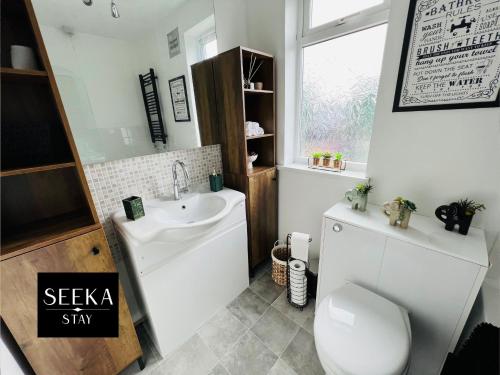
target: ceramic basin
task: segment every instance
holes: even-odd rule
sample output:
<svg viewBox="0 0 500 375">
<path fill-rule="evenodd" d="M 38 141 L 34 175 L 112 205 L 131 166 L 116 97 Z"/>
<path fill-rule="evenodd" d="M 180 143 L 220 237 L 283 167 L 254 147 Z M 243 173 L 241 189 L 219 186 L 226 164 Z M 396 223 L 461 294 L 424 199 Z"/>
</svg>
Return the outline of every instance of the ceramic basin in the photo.
<svg viewBox="0 0 500 375">
<path fill-rule="evenodd" d="M 144 201 L 145 216 L 135 221 L 127 219 L 123 210 L 119 210 L 113 214 L 113 221 L 118 228 L 127 238 L 144 244 L 153 241 L 170 242 L 194 237 L 202 234 L 225 218 L 230 213 L 232 209 L 241 199 L 235 199 L 234 195 L 225 190 L 215 193 L 209 192 L 185 194 L 180 200 L 174 200 L 170 197 Z"/>
</svg>

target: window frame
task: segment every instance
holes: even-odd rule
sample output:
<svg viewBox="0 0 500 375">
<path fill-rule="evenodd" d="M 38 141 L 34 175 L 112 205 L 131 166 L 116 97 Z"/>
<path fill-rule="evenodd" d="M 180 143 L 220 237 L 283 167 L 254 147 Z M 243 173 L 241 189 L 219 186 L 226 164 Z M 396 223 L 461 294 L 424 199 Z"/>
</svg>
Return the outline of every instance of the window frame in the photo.
<svg viewBox="0 0 500 375">
<path fill-rule="evenodd" d="M 215 28 L 211 29 L 199 37 L 198 36 L 197 43 L 198 55 L 199 61 L 203 61 L 210 57 L 205 57 L 205 53 L 204 46 L 209 43 L 213 41 L 217 42 L 217 37 Z"/>
<path fill-rule="evenodd" d="M 300 155 L 300 126 L 302 106 L 303 72 L 303 49 L 313 45 L 384 24 L 388 23 L 391 0 L 384 0 L 383 3 L 366 9 L 352 15 L 330 21 L 330 22 L 311 28 L 312 4 L 313 0 L 301 0 L 302 6 L 299 8 L 297 44 L 297 57 L 296 68 L 297 76 L 296 97 L 295 128 L 293 154 L 293 162 L 299 164 L 307 164 L 308 158 Z M 348 170 L 361 172 L 366 170 L 367 162 L 349 162 L 347 166 Z"/>
</svg>

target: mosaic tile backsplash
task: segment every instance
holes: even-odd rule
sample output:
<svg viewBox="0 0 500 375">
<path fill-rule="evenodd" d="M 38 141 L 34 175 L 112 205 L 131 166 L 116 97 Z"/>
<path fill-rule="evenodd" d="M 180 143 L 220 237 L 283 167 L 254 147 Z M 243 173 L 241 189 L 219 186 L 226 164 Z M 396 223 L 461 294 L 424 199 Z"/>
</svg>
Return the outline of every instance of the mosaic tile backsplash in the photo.
<svg viewBox="0 0 500 375">
<path fill-rule="evenodd" d="M 122 255 L 111 218 L 111 214 L 118 209 L 122 208 L 122 199 L 135 195 L 140 197 L 144 200 L 156 198 L 173 194 L 173 181 L 171 169 L 173 162 L 178 159 L 184 162 L 190 175 L 191 185 L 207 184 L 209 174 L 215 169 L 218 173 L 222 171 L 221 153 L 219 144 L 197 148 L 161 153 L 100 163 L 85 165 L 84 170 L 100 221 L 103 226 L 115 261 L 122 260 Z M 183 184 L 182 172 L 179 178 Z"/>
</svg>

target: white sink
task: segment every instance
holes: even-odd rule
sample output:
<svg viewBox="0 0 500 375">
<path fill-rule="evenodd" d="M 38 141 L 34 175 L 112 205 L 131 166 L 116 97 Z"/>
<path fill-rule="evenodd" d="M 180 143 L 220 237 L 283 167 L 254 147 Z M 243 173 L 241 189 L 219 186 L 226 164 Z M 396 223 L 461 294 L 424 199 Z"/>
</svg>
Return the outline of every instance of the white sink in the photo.
<svg viewBox="0 0 500 375">
<path fill-rule="evenodd" d="M 170 198 L 163 198 L 145 201 L 144 203 L 145 216 L 135 221 L 127 219 L 123 209 L 119 210 L 112 215 L 113 221 L 119 230 L 127 237 L 143 244 L 153 241 L 161 241 L 168 242 L 191 238 L 204 233 L 223 219 L 229 214 L 236 203 L 241 202 L 241 195 L 227 189 L 219 192 L 192 193 L 184 194 L 180 200 L 174 200 Z"/>
</svg>

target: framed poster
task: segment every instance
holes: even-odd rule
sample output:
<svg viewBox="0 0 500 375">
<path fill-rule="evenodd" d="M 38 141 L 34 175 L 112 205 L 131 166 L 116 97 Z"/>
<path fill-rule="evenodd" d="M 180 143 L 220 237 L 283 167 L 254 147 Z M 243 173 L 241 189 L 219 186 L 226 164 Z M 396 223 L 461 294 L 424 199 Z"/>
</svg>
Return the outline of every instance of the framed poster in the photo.
<svg viewBox="0 0 500 375">
<path fill-rule="evenodd" d="M 176 122 L 187 122 L 191 121 L 190 117 L 190 113 L 186 87 L 185 76 L 183 75 L 170 80 L 169 79 L 169 84 L 174 116 Z"/>
<path fill-rule="evenodd" d="M 392 112 L 427 110 L 491 107 L 499 107 L 500 50 L 498 46 L 500 39 L 500 0 L 410 0 L 410 3 Z"/>
<path fill-rule="evenodd" d="M 180 54 L 180 50 L 179 33 L 178 28 L 175 28 L 175 29 L 168 33 L 167 35 L 169 50 L 169 58 L 172 58 Z"/>
</svg>

